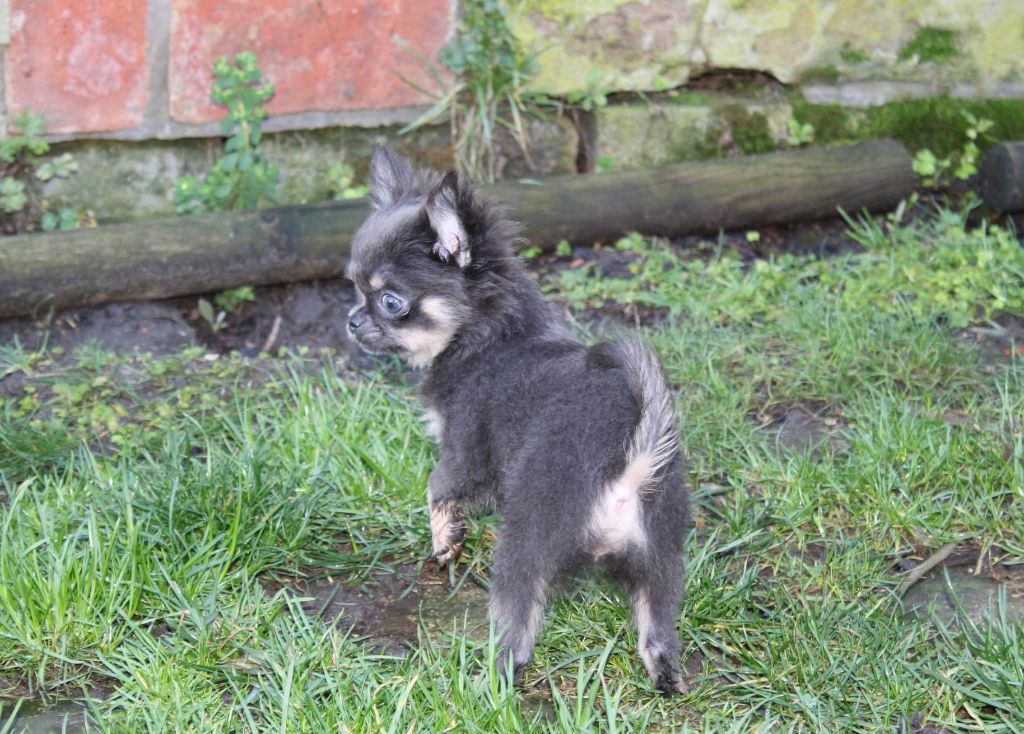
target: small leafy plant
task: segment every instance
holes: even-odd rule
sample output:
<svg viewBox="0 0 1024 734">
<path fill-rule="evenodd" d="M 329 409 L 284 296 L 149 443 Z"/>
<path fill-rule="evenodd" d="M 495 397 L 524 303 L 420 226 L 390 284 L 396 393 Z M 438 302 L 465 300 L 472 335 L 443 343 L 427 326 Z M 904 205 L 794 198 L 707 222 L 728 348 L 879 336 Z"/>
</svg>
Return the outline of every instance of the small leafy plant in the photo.
<svg viewBox="0 0 1024 734">
<path fill-rule="evenodd" d="M 535 57 L 526 53 L 508 24 L 508 11 L 505 3 L 498 0 L 467 0 L 461 4 L 462 12 L 456 35 L 439 53 L 441 63 L 456 76 L 456 82 L 448 87 L 436 69 L 431 70 L 442 91 L 437 102 L 423 115 L 405 127 L 403 133 L 432 122 L 447 113 L 449 117 L 456 161 L 459 167 L 476 180 L 494 182 L 498 173 L 498 155 L 495 138 L 500 128 L 507 130 L 529 160 L 529 143 L 524 119 L 530 101 L 524 90 L 525 82 L 536 73 Z M 411 85 L 427 94 L 431 93 L 408 81 Z"/>
<path fill-rule="evenodd" d="M 222 310 L 216 311 L 210 301 L 204 298 L 199 298 L 197 304 L 197 309 L 199 314 L 209 325 L 214 334 L 219 333 L 226 325 L 226 312 Z"/>
<path fill-rule="evenodd" d="M 344 200 L 362 198 L 369 192 L 366 185 L 353 185 L 354 175 L 354 168 L 342 160 L 331 165 L 328 170 L 329 185 L 332 191 L 333 199 L 338 200 Z"/>
<path fill-rule="evenodd" d="M 792 147 L 799 147 L 811 144 L 814 140 L 815 130 L 813 124 L 809 123 L 802 123 L 795 119 L 790 119 L 787 124 L 788 131 L 787 144 Z"/>
<path fill-rule="evenodd" d="M 571 106 L 576 107 L 586 112 L 590 112 L 608 105 L 608 90 L 601 86 L 603 72 L 596 68 L 590 70 L 587 76 L 587 87 L 583 90 L 571 92 L 566 96 L 566 103 Z"/>
<path fill-rule="evenodd" d="M 930 188 L 943 188 L 949 184 L 951 176 L 958 180 L 965 181 L 977 173 L 977 166 L 980 156 L 979 142 L 989 139 L 988 133 L 995 126 L 992 120 L 977 117 L 968 110 L 961 110 L 961 114 L 967 123 L 965 134 L 966 140 L 960 149 L 947 156 L 940 158 L 927 148 L 918 150 L 912 163 L 914 172 L 921 177 L 924 185 Z"/>
<path fill-rule="evenodd" d="M 263 80 L 253 52 L 238 53 L 232 63 L 227 57 L 220 57 L 213 66 L 214 82 L 211 98 L 214 102 L 227 108 L 228 112 L 221 124 L 221 132 L 225 137 L 224 154 L 205 177 L 185 176 L 178 179 L 174 189 L 175 207 L 179 215 L 254 209 L 261 204 L 274 201 L 279 177 L 279 170 L 269 162 L 262 147 L 262 122 L 267 116 L 265 104 L 274 94 L 274 86 Z"/>
<path fill-rule="evenodd" d="M 213 304 L 205 298 L 199 298 L 197 304 L 198 313 L 209 325 L 215 335 L 226 327 L 228 315 L 236 312 L 243 303 L 255 301 L 255 294 L 252 286 L 243 286 L 225 290 L 215 295 Z M 216 303 L 217 309 L 213 308 Z"/>
<path fill-rule="evenodd" d="M 2 228 L 5 233 L 13 234 L 40 229 L 44 231 L 65 230 L 96 225 L 91 213 L 79 207 L 64 207 L 54 210 L 39 196 L 38 185 L 56 178 L 67 178 L 78 170 L 78 166 L 69 152 L 44 161 L 40 159 L 51 149 L 44 137 L 45 128 L 44 117 L 25 110 L 12 121 L 18 133 L 0 141 L 0 209 L 2 213 Z"/>
<path fill-rule="evenodd" d="M 255 294 L 252 286 L 243 286 L 225 290 L 215 296 L 214 300 L 217 306 L 229 313 L 234 313 L 243 303 L 255 301 Z"/>
<path fill-rule="evenodd" d="M 707 258 L 685 258 L 665 242 L 632 235 L 616 242 L 615 249 L 635 255 L 629 269 L 635 278 L 605 277 L 593 262 L 578 269 L 563 271 L 550 281 L 569 302 L 582 307 L 603 307 L 609 303 L 665 309 L 669 314 L 721 324 L 777 321 L 785 316 L 784 301 L 804 302 L 808 297 L 824 295 L 847 308 L 887 313 L 929 322 L 938 320 L 957 328 L 1004 313 L 1024 316 L 1024 251 L 1010 231 L 996 226 L 966 227 L 966 214 L 943 210 L 933 216 L 906 225 L 882 224 L 870 219 L 850 220 L 850 234 L 865 250 L 826 259 L 786 253 L 748 265 L 739 255 L 720 249 Z M 753 243 L 761 237 L 752 230 L 746 239 Z"/>
</svg>

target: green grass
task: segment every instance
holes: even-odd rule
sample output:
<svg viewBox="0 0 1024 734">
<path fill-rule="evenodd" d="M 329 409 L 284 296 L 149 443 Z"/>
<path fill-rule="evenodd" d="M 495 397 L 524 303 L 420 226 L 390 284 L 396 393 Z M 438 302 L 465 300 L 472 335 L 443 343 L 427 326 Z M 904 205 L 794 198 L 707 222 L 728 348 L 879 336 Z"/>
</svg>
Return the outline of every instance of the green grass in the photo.
<svg viewBox="0 0 1024 734">
<path fill-rule="evenodd" d="M 1024 630 L 1021 623 L 945 628 L 904 616 L 893 592 L 900 579 L 893 562 L 912 548 L 932 550 L 949 541 L 968 541 L 997 560 L 1024 564 L 1024 359 L 987 359 L 958 329 L 1005 312 L 1021 313 L 1022 255 L 1015 238 L 999 229 L 966 230 L 960 216 L 944 212 L 910 224 L 856 224 L 863 251 L 828 260 L 786 255 L 750 264 L 711 244 L 696 260 L 633 236 L 619 246 L 633 258 L 633 279 L 601 278 L 587 267 L 551 277 L 544 286 L 573 309 L 652 307 L 665 317 L 645 330 L 679 391 L 680 428 L 690 457 L 696 528 L 688 543 L 689 593 L 679 618 L 687 656 L 699 661 L 690 696 L 669 701 L 656 696 L 642 674 L 626 606 L 616 590 L 593 579 L 554 601 L 523 693 L 498 685 L 492 645 L 452 629 L 426 631 L 408 655 L 391 655 L 302 610 L 296 592 L 266 590 L 266 581 L 315 568 L 358 585 L 374 570 L 421 562 L 430 544 L 423 489 L 435 456 L 419 422 L 413 388 L 382 376 L 338 375 L 333 363 L 305 358 L 204 360 L 197 351 L 158 360 L 111 356 L 92 349 L 69 356 L 0 346 L 0 373 L 24 375 L 24 390 L 0 401 L 0 687 L 9 694 L 104 692 L 90 704 L 103 732 L 758 731 L 847 732 L 909 731 L 914 714 L 951 731 L 1015 732 L 1024 727 Z M 762 419 L 795 406 L 828 420 L 842 440 L 817 451 L 780 450 Z M 493 524 L 478 521 L 459 571 L 487 578 Z"/>
</svg>

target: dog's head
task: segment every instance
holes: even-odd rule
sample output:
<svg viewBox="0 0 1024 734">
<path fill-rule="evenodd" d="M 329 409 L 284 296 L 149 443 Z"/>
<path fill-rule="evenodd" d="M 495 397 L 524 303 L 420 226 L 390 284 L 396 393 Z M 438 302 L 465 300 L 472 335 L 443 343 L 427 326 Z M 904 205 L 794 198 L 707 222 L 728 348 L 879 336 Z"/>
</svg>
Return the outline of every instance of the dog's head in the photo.
<svg viewBox="0 0 1024 734">
<path fill-rule="evenodd" d="M 384 148 L 377 148 L 370 165 L 369 180 L 372 213 L 354 236 L 347 276 L 356 284 L 358 303 L 349 313 L 348 331 L 366 352 L 396 354 L 415 366 L 428 366 L 471 320 L 478 301 L 475 293 L 488 271 L 511 259 L 511 237 L 493 236 L 506 224 L 484 203 L 478 202 L 470 185 L 453 172 L 443 177 L 431 172 L 413 169 L 409 162 Z"/>
</svg>

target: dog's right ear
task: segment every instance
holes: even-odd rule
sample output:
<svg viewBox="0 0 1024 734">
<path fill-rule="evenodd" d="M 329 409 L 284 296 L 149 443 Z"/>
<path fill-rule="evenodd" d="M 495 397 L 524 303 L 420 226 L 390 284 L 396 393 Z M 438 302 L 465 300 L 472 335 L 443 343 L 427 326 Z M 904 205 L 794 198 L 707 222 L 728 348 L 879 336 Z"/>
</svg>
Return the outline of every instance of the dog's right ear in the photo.
<svg viewBox="0 0 1024 734">
<path fill-rule="evenodd" d="M 382 209 L 396 202 L 404 192 L 410 188 L 413 180 L 413 170 L 411 164 L 404 158 L 395 154 L 383 146 L 378 146 L 371 159 L 368 178 L 368 185 L 371 203 L 376 209 Z"/>
<path fill-rule="evenodd" d="M 468 238 L 462 220 L 460 209 L 460 200 L 465 198 L 466 193 L 456 172 L 451 170 L 428 196 L 425 208 L 430 223 L 437 235 L 437 239 L 433 246 L 433 251 L 442 261 L 455 263 L 461 268 L 465 268 L 471 261 Z"/>
</svg>

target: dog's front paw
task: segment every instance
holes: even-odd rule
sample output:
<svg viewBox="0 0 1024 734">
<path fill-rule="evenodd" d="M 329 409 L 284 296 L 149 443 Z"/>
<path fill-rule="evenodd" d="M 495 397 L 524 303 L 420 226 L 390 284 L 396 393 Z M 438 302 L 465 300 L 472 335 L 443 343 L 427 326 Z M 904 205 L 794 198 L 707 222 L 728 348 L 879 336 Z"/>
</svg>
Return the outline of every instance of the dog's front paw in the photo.
<svg viewBox="0 0 1024 734">
<path fill-rule="evenodd" d="M 431 509 L 432 557 L 439 565 L 443 566 L 456 561 L 461 552 L 465 538 L 466 532 L 465 524 L 461 509 L 457 503 L 453 501 L 439 503 Z"/>
</svg>

